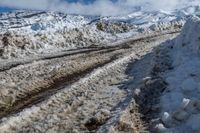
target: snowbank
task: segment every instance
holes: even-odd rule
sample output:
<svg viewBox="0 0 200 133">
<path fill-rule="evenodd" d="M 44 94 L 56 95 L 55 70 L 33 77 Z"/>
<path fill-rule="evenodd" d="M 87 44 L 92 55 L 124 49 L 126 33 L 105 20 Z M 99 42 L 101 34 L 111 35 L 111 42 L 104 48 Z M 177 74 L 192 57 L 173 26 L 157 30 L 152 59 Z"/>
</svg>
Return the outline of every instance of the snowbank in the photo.
<svg viewBox="0 0 200 133">
<path fill-rule="evenodd" d="M 176 16 L 176 13 L 172 14 L 161 12 L 135 12 L 135 13 L 122 16 L 110 17 L 88 16 L 74 15 L 70 15 L 62 13 L 51 12 L 29 11 L 15 11 L 17 12 L 5 13 L 1 14 L 0 19 L 0 60 L 7 60 L 19 58 L 29 57 L 42 55 L 52 53 L 56 53 L 62 51 L 74 49 L 78 49 L 92 46 L 106 46 L 123 39 L 126 39 L 134 36 L 143 35 L 166 30 L 172 31 L 180 29 L 184 23 L 184 14 L 182 17 Z M 7 40 L 5 43 L 5 38 Z"/>
<path fill-rule="evenodd" d="M 161 98 L 161 116 L 162 114 L 161 120 L 162 122 L 156 126 L 156 131 L 163 133 L 193 133 L 200 133 L 200 69 L 199 71 L 200 65 L 200 18 L 196 17 L 191 17 L 186 23 L 180 35 L 175 39 L 172 51 L 171 52 L 173 63 L 173 70 L 164 75 L 166 80 L 169 85 Z"/>
</svg>

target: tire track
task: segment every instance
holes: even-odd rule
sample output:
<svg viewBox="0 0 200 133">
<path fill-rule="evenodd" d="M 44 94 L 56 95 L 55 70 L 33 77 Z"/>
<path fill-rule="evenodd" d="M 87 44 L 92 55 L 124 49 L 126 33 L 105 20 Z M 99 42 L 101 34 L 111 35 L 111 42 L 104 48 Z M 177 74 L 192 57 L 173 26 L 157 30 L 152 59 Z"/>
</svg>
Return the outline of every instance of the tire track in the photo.
<svg viewBox="0 0 200 133">
<path fill-rule="evenodd" d="M 176 31 L 169 31 L 165 33 L 157 33 L 152 35 L 148 35 L 144 37 L 140 37 L 135 39 L 128 39 L 128 41 L 122 41 L 116 42 L 114 43 L 118 45 L 111 46 L 99 47 L 90 47 L 89 49 L 87 48 L 77 49 L 64 51 L 64 53 L 62 50 L 61 54 L 52 54 L 44 56 L 34 57 L 35 58 L 19 61 L 14 61 L 6 62 L 6 61 L 2 63 L 4 65 L 0 65 L 0 72 L 9 70 L 13 68 L 17 67 L 21 65 L 25 65 L 30 64 L 36 61 L 46 60 L 60 58 L 68 56 L 78 55 L 87 53 L 88 54 L 94 52 L 98 52 L 110 50 L 114 50 L 127 47 L 127 49 L 130 45 L 126 46 L 128 42 L 130 44 L 133 45 L 138 42 L 145 40 L 151 40 L 153 38 L 169 34 L 176 34 L 180 32 L 179 30 L 174 30 Z"/>
<path fill-rule="evenodd" d="M 78 57 L 70 60 L 78 60 L 82 63 L 84 58 L 89 60 L 84 63 L 88 65 L 87 67 L 83 66 L 78 69 L 81 64 L 77 64 L 77 68 L 73 66 L 72 71 L 75 71 L 71 75 L 64 72 L 70 71 L 70 69 L 66 69 L 58 73 L 65 73 L 62 75 L 58 74 L 56 80 L 50 82 L 51 85 L 38 91 L 36 94 L 32 92 L 24 99 L 19 100 L 18 104 L 14 105 L 1 116 L 10 116 L 2 119 L 0 124 L 0 128 L 2 132 L 7 131 L 11 131 L 16 132 L 20 131 L 27 132 L 37 132 L 36 126 L 39 126 L 39 130 L 43 131 L 48 132 L 47 129 L 51 129 L 51 125 L 48 121 L 52 120 L 56 127 L 62 128 L 66 131 L 73 132 L 72 128 L 73 129 L 77 129 L 78 132 L 83 131 L 87 131 L 91 132 L 95 131 L 111 117 L 108 112 L 108 115 L 102 116 L 102 113 L 105 114 L 106 110 L 112 111 L 112 108 L 120 102 L 118 101 L 126 97 L 126 91 L 118 89 L 109 89 L 108 86 L 117 84 L 122 81 L 125 77 L 126 64 L 131 60 L 143 55 L 159 44 L 154 44 L 159 40 L 160 36 L 153 38 L 148 38 L 123 44 L 123 46 L 118 46 L 114 48 L 96 52 L 84 54 L 85 57 L 80 59 Z M 57 62 L 66 62 L 67 56 L 62 57 L 39 61 L 34 64 L 27 64 L 27 66 L 35 65 L 44 62 L 48 62 L 51 64 Z M 54 113 L 55 117 L 59 117 L 59 121 L 53 118 L 49 118 L 49 114 Z M 101 107 L 102 105 L 104 110 L 105 111 L 95 112 L 95 110 Z M 94 128 L 90 129 L 88 125 L 92 124 L 91 123 L 91 119 L 93 125 L 97 125 Z M 12 71 L 18 70 L 18 67 L 7 71 L 12 73 Z M 101 122 L 97 119 L 100 112 L 100 117 L 103 117 Z M 48 123 L 46 126 L 44 125 L 41 126 L 42 123 Z M 20 124 L 15 123 L 16 118 Z M 55 76 L 51 75 L 49 79 Z M 21 68 L 23 70 L 26 65 Z M 28 102 L 21 103 L 26 100 Z M 60 67 L 65 69 L 65 66 Z M 97 115 L 97 118 L 92 117 Z M 49 74 L 49 70 L 44 70 L 48 72 Z M 38 84 L 34 87 L 37 88 Z M 112 94 L 109 94 L 111 90 Z M 87 108 L 91 106 L 95 107 Z M 59 110 L 63 110 L 60 113 Z M 88 118 L 85 120 L 82 118 Z M 12 127 L 10 130 L 10 124 Z M 58 71 L 55 72 L 57 75 Z M 106 98 L 101 98 L 106 96 Z M 49 67 L 44 65 L 45 67 Z M 64 127 L 62 126 L 64 123 Z"/>
<path fill-rule="evenodd" d="M 84 65 L 86 66 L 73 72 L 68 74 L 68 73 L 65 72 L 68 71 L 67 69 L 61 72 L 65 73 L 67 73 L 63 75 L 63 74 L 58 75 L 58 77 L 49 77 L 49 79 L 44 82 L 48 82 L 47 84 L 34 86 L 33 91 L 28 92 L 25 97 L 22 97 L 18 96 L 18 100 L 14 101 L 10 107 L 9 108 L 5 107 L 4 109 L 2 106 L 0 114 L 0 118 L 5 117 L 11 114 L 13 114 L 19 112 L 25 108 L 26 108 L 38 103 L 52 95 L 63 88 L 65 86 L 67 86 L 75 82 L 79 79 L 83 77 L 87 74 L 91 72 L 93 70 L 103 66 L 106 64 L 111 62 L 117 58 L 118 53 L 112 55 L 113 50 L 107 50 L 106 53 L 110 53 L 112 54 L 104 59 L 97 60 L 96 58 L 100 56 L 98 55 L 104 54 L 105 51 L 100 53 L 91 54 L 90 56 L 96 57 L 94 63 L 90 63 L 88 62 L 89 65 Z M 58 60 L 62 60 L 62 57 L 61 59 Z M 87 61 L 86 63 L 84 64 L 87 64 Z M 91 60 L 93 59 L 92 57 Z M 72 68 L 75 69 L 77 68 Z"/>
</svg>

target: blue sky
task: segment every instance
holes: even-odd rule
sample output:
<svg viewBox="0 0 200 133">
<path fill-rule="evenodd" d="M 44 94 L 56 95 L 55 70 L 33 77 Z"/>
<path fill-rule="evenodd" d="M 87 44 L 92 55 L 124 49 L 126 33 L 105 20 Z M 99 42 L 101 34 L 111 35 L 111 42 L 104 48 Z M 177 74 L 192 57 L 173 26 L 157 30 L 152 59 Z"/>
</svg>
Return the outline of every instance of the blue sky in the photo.
<svg viewBox="0 0 200 133">
<path fill-rule="evenodd" d="M 80 2 L 78 3 L 86 4 L 86 5 L 94 3 L 95 0 L 59 0 L 61 1 L 65 1 L 69 3 L 75 3 Z M 0 12 L 7 12 L 11 11 L 16 10 L 16 8 L 2 5 L 1 4 L 0 2 Z M 109 0 L 107 1 L 111 1 L 114 2 L 118 0 Z M 5 0 L 0 0 L 3 1 Z M 19 0 L 15 0 L 17 1 Z M 28 1 L 30 0 L 26 0 Z"/>
<path fill-rule="evenodd" d="M 127 13 L 127 9 L 123 7 L 121 8 L 120 6 L 125 3 L 125 6 L 127 3 L 125 2 L 129 1 L 133 1 L 131 0 L 0 0 L 0 12 L 7 12 L 20 9 L 23 10 L 27 10 L 25 9 L 32 10 L 36 10 L 55 11 L 62 12 L 70 14 L 92 15 L 96 15 L 107 16 L 118 14 L 122 12 L 123 13 Z M 136 0 L 132 0 L 134 1 Z"/>
<path fill-rule="evenodd" d="M 10 11 L 14 9 L 20 9 L 39 10 L 56 11 L 71 14 L 97 15 L 106 16 L 121 15 L 130 13 L 134 11 L 134 7 L 138 7 L 139 6 L 143 8 L 141 9 L 147 11 L 152 10 L 158 10 L 171 11 L 175 9 L 184 7 L 186 5 L 190 4 L 196 5 L 200 5 L 200 0 L 147 0 L 0 0 L 0 12 Z"/>
<path fill-rule="evenodd" d="M 63 0 L 68 2 L 71 3 L 77 3 L 78 2 L 86 4 L 90 4 L 94 2 L 96 0 Z M 0 12 L 7 12 L 15 10 L 15 8 L 12 8 L 0 5 Z M 110 1 L 114 1 L 116 0 L 112 0 Z"/>
<path fill-rule="evenodd" d="M 4 7 L 0 7 L 0 12 L 8 12 L 14 10 L 12 8 Z"/>
<path fill-rule="evenodd" d="M 65 1 L 72 2 L 83 2 L 88 4 L 89 3 L 93 2 L 95 0 L 67 0 Z"/>
<path fill-rule="evenodd" d="M 96 0 L 66 0 L 64 1 L 73 2 L 82 2 L 87 4 L 92 3 Z M 113 2 L 117 0 L 111 0 L 109 1 L 113 1 Z"/>
<path fill-rule="evenodd" d="M 73 2 L 77 3 L 75 2 L 81 2 L 85 4 L 89 4 L 94 2 L 96 0 L 64 0 L 70 3 L 75 3 Z M 0 12 L 9 12 L 14 10 L 17 8 L 12 8 L 0 5 Z"/>
</svg>

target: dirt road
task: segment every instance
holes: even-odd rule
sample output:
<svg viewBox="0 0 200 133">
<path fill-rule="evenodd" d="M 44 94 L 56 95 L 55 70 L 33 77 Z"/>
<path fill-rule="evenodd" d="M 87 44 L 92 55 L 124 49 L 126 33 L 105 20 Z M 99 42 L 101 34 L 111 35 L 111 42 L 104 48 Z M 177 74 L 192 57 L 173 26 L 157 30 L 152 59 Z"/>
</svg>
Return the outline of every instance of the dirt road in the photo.
<svg viewBox="0 0 200 133">
<path fill-rule="evenodd" d="M 59 53 L 53 56 L 40 57 L 30 60 L 15 62 L 8 62 L 1 65 L 0 80 L 1 87 L 0 96 L 0 115 L 1 119 L 0 124 L 0 131 L 5 133 L 9 132 L 49 132 L 71 133 L 92 132 L 141 132 L 145 131 L 147 127 L 145 122 L 143 122 L 139 107 L 135 104 L 135 100 L 133 96 L 141 82 L 150 75 L 155 64 L 154 59 L 154 49 L 167 40 L 177 36 L 176 31 L 163 34 L 127 41 L 119 45 L 100 48 L 91 48 L 68 52 Z"/>
</svg>

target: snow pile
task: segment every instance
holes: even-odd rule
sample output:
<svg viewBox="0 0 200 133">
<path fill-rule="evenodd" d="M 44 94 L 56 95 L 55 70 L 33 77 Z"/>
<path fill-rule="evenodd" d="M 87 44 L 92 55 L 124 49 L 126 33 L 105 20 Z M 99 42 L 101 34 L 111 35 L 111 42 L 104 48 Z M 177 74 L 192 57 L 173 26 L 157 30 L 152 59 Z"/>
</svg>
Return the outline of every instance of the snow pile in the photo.
<svg viewBox="0 0 200 133">
<path fill-rule="evenodd" d="M 95 17 L 91 17 L 75 15 L 69 15 L 60 13 L 50 12 L 28 11 L 17 11 L 17 12 L 1 14 L 0 21 L 1 21 L 0 26 L 0 58 L 3 59 L 22 58 L 34 55 L 39 55 L 47 53 L 54 53 L 65 50 L 76 49 L 80 48 L 93 46 L 95 45 L 100 46 L 104 45 L 109 41 L 117 39 L 112 35 L 98 30 L 95 25 L 88 25 L 89 22 L 96 18 Z"/>
<path fill-rule="evenodd" d="M 52 12 L 30 11 L 15 11 L 17 12 L 6 13 L 0 14 L 0 59 L 6 60 L 8 59 L 30 57 L 35 56 L 39 56 L 42 54 L 55 53 L 66 50 L 85 48 L 92 46 L 99 46 L 112 45 L 112 43 L 135 36 L 141 36 L 152 33 L 156 31 L 161 31 L 166 30 L 170 31 L 179 30 L 185 22 L 185 16 L 176 16 L 176 13 L 172 13 L 158 12 L 160 11 L 153 12 L 137 11 L 131 14 L 121 16 L 111 17 L 89 16 L 74 15 L 70 15 L 62 13 Z"/>
<path fill-rule="evenodd" d="M 161 105 L 162 119 L 161 117 L 162 124 L 158 124 L 155 131 L 163 133 L 169 132 L 178 133 L 200 133 L 200 69 L 199 71 L 200 65 L 200 18 L 196 17 L 191 17 L 186 23 L 180 35 L 175 39 L 173 48 L 172 52 L 173 66 L 174 69 L 164 75 L 166 81 L 169 85 L 165 92 L 161 98 Z"/>
<path fill-rule="evenodd" d="M 48 32 L 38 32 L 35 34 L 27 34 L 27 32 L 11 31 L 9 31 L 5 33 L 0 34 L 0 58 L 4 59 L 17 58 L 21 57 L 22 58 L 26 56 L 41 54 L 50 53 L 66 50 L 93 46 L 97 45 L 98 46 L 102 46 L 106 44 L 106 43 L 109 39 L 109 35 L 105 36 L 103 32 L 100 32 L 94 28 L 89 27 L 79 28 L 69 29 L 64 27 L 62 31 Z"/>
<path fill-rule="evenodd" d="M 68 29 L 79 28 L 90 22 L 92 20 L 96 18 L 94 17 L 86 17 L 78 15 L 70 15 L 61 13 L 51 12 L 30 11 L 29 11 L 15 11 L 17 12 L 5 13 L 0 14 L 0 25 L 1 31 L 5 31 L 9 29 L 16 30 L 23 30 L 31 32 L 43 30 L 50 31 L 62 30 L 63 27 L 67 27 Z"/>
</svg>

